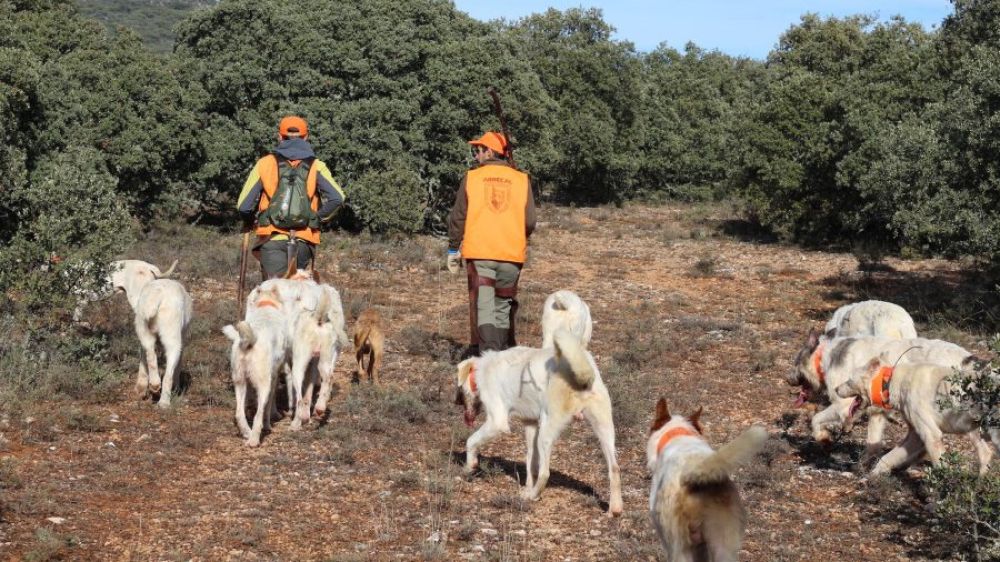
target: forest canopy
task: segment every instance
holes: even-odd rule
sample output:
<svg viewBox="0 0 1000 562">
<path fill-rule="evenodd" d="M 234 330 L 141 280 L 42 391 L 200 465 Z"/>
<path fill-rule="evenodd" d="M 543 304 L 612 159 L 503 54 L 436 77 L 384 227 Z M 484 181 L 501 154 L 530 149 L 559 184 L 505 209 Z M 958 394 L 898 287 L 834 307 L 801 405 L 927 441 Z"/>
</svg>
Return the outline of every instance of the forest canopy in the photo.
<svg viewBox="0 0 1000 562">
<path fill-rule="evenodd" d="M 933 32 L 899 18 L 883 22 L 866 15 L 830 19 L 807 13 L 778 38 L 766 61 L 734 57 L 689 43 L 681 52 L 664 44 L 647 53 L 617 39 L 599 9 L 550 10 L 513 21 L 479 22 L 444 0 L 321 2 L 298 0 L 127 2 L 123 0 L 1 0 L 0 18 L 0 145 L 2 238 L 0 285 L 8 288 L 31 282 L 27 273 L 59 256 L 59 266 L 111 256 L 155 221 L 196 221 L 238 227 L 233 202 L 253 161 L 273 147 L 276 122 L 283 114 L 298 113 L 310 121 L 313 146 L 348 192 L 348 204 L 333 225 L 376 232 L 439 232 L 461 174 L 471 163 L 466 140 L 498 125 L 485 92 L 490 85 L 501 91 L 520 166 L 530 172 L 544 200 L 573 204 L 620 203 L 633 199 L 686 200 L 729 198 L 741 202 L 747 219 L 784 240 L 814 247 L 873 246 L 882 254 L 970 256 L 989 263 L 1000 251 L 999 119 L 1000 101 L 1000 1 L 955 0 L 953 13 Z M 171 29 L 168 50 L 149 29 Z M 132 24 L 122 13 L 142 18 L 145 25 Z"/>
</svg>

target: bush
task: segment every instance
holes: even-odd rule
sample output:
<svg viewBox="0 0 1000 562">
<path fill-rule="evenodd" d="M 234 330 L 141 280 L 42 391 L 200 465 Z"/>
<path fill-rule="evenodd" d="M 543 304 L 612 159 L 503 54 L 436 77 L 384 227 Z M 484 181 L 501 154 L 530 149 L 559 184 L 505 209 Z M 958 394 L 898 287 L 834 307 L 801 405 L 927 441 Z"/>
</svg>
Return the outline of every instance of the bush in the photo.
<svg viewBox="0 0 1000 562">
<path fill-rule="evenodd" d="M 351 185 L 349 205 L 354 214 L 368 230 L 378 232 L 396 232 L 408 234 L 421 230 L 424 226 L 427 203 L 427 194 L 418 175 L 398 164 L 386 170 L 369 170 Z"/>
<path fill-rule="evenodd" d="M 982 476 L 964 466 L 958 453 L 948 453 L 943 457 L 940 465 L 931 469 L 924 483 L 930 495 L 934 513 L 935 529 L 954 542 L 951 551 L 972 553 L 977 561 L 1000 559 L 1000 477 L 995 473 Z"/>
<path fill-rule="evenodd" d="M 106 169 L 101 155 L 95 149 L 76 147 L 44 160 L 31 177 L 31 181 L 10 193 L 3 205 L 8 205 L 17 220 L 16 230 L 0 250 L 0 290 L 12 296 L 17 307 L 32 311 L 44 310 L 50 312 L 68 307 L 81 294 L 100 290 L 104 285 L 109 263 L 133 241 L 135 228 L 124 203 L 115 192 L 115 180 Z"/>
</svg>

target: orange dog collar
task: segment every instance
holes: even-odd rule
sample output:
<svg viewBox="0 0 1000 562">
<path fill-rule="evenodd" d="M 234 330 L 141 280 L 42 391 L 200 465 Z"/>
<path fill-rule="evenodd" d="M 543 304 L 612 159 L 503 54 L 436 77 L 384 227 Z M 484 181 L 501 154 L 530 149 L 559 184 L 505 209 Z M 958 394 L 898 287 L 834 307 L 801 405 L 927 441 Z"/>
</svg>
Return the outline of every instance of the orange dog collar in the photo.
<svg viewBox="0 0 1000 562">
<path fill-rule="evenodd" d="M 814 369 L 817 374 L 820 384 L 825 383 L 825 374 L 822 368 L 822 354 L 825 347 L 821 344 L 817 346 L 817 347 L 812 356 L 812 364 Z"/>
<path fill-rule="evenodd" d="M 656 448 L 657 456 L 664 449 L 669 442 L 675 438 L 685 436 L 701 437 L 699 433 L 682 426 L 667 431 L 662 435 L 657 444 L 657 450 Z"/>
<path fill-rule="evenodd" d="M 871 382 L 870 393 L 871 400 L 874 405 L 887 409 L 891 409 L 889 390 L 889 384 L 893 374 L 893 367 L 889 366 L 882 366 L 878 371 L 876 375 Z"/>
</svg>

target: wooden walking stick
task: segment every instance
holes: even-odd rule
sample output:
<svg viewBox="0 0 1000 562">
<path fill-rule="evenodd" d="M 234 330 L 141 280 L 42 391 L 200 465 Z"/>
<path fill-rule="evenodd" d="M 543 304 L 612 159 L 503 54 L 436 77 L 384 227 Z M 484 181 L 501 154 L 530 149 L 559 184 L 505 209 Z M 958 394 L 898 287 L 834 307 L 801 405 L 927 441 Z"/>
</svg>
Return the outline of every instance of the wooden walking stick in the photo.
<svg viewBox="0 0 1000 562">
<path fill-rule="evenodd" d="M 245 306 L 244 298 L 246 270 L 250 243 L 251 229 L 245 229 L 243 233 L 240 256 L 240 266 L 238 284 L 238 315 L 240 321 L 244 318 Z"/>
</svg>

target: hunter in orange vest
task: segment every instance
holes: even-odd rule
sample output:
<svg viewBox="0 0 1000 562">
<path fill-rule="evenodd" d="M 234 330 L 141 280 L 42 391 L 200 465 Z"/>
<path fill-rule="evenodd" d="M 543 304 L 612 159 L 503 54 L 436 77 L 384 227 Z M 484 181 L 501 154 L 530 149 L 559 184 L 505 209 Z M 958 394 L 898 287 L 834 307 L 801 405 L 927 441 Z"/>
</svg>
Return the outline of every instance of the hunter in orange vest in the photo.
<svg viewBox="0 0 1000 562">
<path fill-rule="evenodd" d="M 328 166 L 316 157 L 307 139 L 309 127 L 303 118 L 288 115 L 280 120 L 278 135 L 279 144 L 271 153 L 258 160 L 243 186 L 238 201 L 239 212 L 246 224 L 254 224 L 258 239 L 254 247 L 254 255 L 260 260 L 263 279 L 279 277 L 287 271 L 290 262 L 294 259 L 299 270 L 309 268 L 320 240 L 320 223 L 329 220 L 345 198 L 343 189 L 333 178 Z M 288 184 L 300 181 L 299 187 L 302 191 L 299 206 L 301 223 L 291 227 L 293 219 L 277 214 L 278 205 L 271 206 L 275 196 L 291 193 Z M 284 191 L 279 195 L 279 185 Z"/>
<path fill-rule="evenodd" d="M 527 240 L 535 228 L 536 212 L 529 176 L 503 159 L 509 149 L 507 141 L 501 133 L 487 132 L 481 138 L 470 141 L 478 165 L 465 174 L 448 218 L 449 235 L 448 268 L 454 273 L 459 272 L 461 259 L 465 258 L 470 299 L 471 352 L 505 349 L 515 345 L 515 318 L 518 304 L 515 297 L 521 269 L 527 257 Z"/>
</svg>

